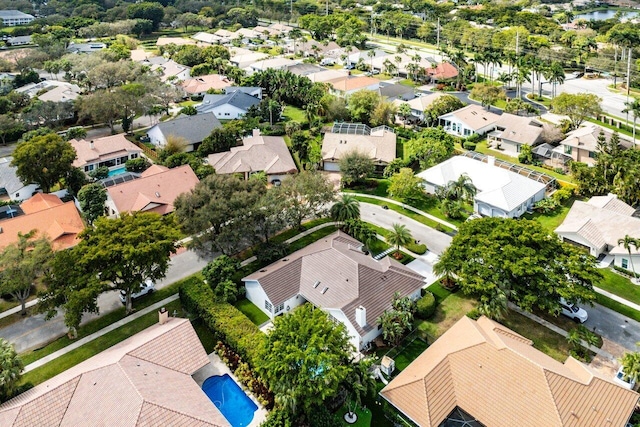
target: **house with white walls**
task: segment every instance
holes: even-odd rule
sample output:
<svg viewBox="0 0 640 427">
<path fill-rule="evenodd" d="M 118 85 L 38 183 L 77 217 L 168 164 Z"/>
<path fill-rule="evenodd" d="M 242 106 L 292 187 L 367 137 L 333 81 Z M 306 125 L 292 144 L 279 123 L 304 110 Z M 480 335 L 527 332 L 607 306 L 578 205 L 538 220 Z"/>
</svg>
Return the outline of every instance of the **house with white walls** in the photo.
<svg viewBox="0 0 640 427">
<path fill-rule="evenodd" d="M 460 109 L 446 114 L 439 117 L 439 125 L 443 127 L 446 132 L 454 136 L 467 137 L 476 134 L 481 136 L 495 129 L 496 125 L 500 118 L 500 116 L 487 110 L 482 106 L 475 104 L 470 104 Z"/>
<path fill-rule="evenodd" d="M 25 185 L 17 175 L 16 172 L 17 168 L 11 165 L 12 157 L 4 157 L 0 159 L 0 199 L 6 199 L 16 201 L 28 200 L 39 188 L 37 184 L 29 184 Z"/>
<path fill-rule="evenodd" d="M 342 323 L 346 328 L 352 344 L 358 350 L 363 349 L 383 332 L 378 319 L 391 305 L 395 293 L 416 300 L 420 297 L 425 278 L 388 256 L 376 261 L 370 255 L 362 251 L 362 243 L 342 232 L 338 231 L 243 278 L 247 298 L 272 319 L 278 315 L 285 314 L 301 304 L 308 302 L 328 313 L 334 321 Z"/>
</svg>

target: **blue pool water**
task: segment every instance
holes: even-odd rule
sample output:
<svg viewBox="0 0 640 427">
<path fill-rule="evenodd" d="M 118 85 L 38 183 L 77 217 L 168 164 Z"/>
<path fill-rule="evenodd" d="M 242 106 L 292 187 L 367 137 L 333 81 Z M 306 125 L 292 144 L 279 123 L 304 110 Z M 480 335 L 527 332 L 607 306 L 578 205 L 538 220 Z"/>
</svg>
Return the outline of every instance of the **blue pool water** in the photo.
<svg viewBox="0 0 640 427">
<path fill-rule="evenodd" d="M 202 386 L 204 392 L 220 411 L 233 427 L 245 427 L 253 420 L 254 414 L 257 409 L 257 405 L 248 397 L 234 380 L 227 374 L 220 376 L 212 376 L 205 380 Z"/>
<path fill-rule="evenodd" d="M 109 170 L 108 176 L 111 177 L 113 176 L 122 174 L 126 172 L 126 167 L 124 166 L 122 166 L 117 168 Z"/>
</svg>

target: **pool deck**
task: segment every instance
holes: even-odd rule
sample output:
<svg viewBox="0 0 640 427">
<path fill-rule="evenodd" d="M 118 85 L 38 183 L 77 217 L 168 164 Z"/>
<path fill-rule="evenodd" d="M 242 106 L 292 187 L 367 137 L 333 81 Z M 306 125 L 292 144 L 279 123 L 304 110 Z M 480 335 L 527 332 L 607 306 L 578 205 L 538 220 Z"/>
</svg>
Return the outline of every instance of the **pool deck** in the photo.
<svg viewBox="0 0 640 427">
<path fill-rule="evenodd" d="M 228 373 L 245 392 L 253 402 L 257 405 L 258 409 L 255 411 L 253 421 L 246 427 L 258 427 L 266 420 L 268 412 L 258 401 L 251 392 L 246 389 L 224 363 L 216 353 L 212 353 L 208 355 L 210 363 L 197 371 L 192 377 L 201 388 L 206 379 L 212 376 L 221 376 Z"/>
</svg>

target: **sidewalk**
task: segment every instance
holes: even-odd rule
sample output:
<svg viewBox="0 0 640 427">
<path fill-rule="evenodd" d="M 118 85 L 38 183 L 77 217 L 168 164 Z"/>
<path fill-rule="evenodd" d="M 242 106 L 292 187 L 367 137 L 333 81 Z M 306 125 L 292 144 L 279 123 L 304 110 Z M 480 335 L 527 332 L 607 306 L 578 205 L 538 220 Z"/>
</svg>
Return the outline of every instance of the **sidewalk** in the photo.
<svg viewBox="0 0 640 427">
<path fill-rule="evenodd" d="M 19 304 L 18 306 L 2 312 L 0 312 L 0 319 L 4 318 L 9 316 L 20 312 L 22 307 Z M 37 298 L 34 299 L 26 303 L 26 307 L 27 309 L 39 303 L 39 299 Z"/>
</svg>

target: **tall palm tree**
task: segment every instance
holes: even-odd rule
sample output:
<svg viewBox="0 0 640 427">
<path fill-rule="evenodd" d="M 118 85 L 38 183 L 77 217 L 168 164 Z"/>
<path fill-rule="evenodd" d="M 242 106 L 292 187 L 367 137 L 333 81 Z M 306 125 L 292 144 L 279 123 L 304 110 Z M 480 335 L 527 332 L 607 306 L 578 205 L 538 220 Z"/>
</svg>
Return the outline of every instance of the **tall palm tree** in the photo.
<svg viewBox="0 0 640 427">
<path fill-rule="evenodd" d="M 376 381 L 369 371 L 373 361 L 369 359 L 364 359 L 359 362 L 354 364 L 344 384 L 349 394 L 349 401 L 348 408 L 350 415 L 353 415 L 355 407 L 361 406 L 363 398 L 374 395 L 376 388 Z"/>
<path fill-rule="evenodd" d="M 478 307 L 478 311 L 482 314 L 494 320 L 499 321 L 503 319 L 506 313 L 508 306 L 508 301 L 506 296 L 504 292 L 498 289 L 494 294 L 490 296 L 486 296 L 482 297 L 480 306 Z"/>
<path fill-rule="evenodd" d="M 556 94 L 557 89 L 557 85 L 564 83 L 565 77 L 564 70 L 561 63 L 558 61 L 553 61 L 550 66 L 546 68 L 543 72 L 543 76 L 552 84 L 552 98 L 554 98 Z"/>
<path fill-rule="evenodd" d="M 400 251 L 400 246 L 404 246 L 412 242 L 413 238 L 410 231 L 402 224 L 394 223 L 392 225 L 392 229 L 387 235 L 387 242 L 396 248 L 396 255 L 398 255 Z"/>
<path fill-rule="evenodd" d="M 447 184 L 448 190 L 448 194 L 450 194 L 453 199 L 458 200 L 463 200 L 469 203 L 473 202 L 473 199 L 477 193 L 477 187 L 473 183 L 471 179 L 468 175 L 463 173 L 459 177 L 456 181 L 451 181 Z"/>
<path fill-rule="evenodd" d="M 636 383 L 640 382 L 640 353 L 636 352 L 626 352 L 623 357 L 619 360 L 622 366 L 626 379 L 633 379 Z"/>
<path fill-rule="evenodd" d="M 633 146 L 635 149 L 636 141 L 636 125 L 637 119 L 640 115 L 640 100 L 634 97 L 633 101 L 625 102 L 625 109 L 621 112 L 628 113 L 632 113 L 633 117 L 633 131 L 632 129 L 633 137 Z"/>
<path fill-rule="evenodd" d="M 372 50 L 367 51 L 367 55 L 370 59 L 370 71 L 373 72 L 373 60 L 376 54 L 374 49 L 370 49 Z"/>
<path fill-rule="evenodd" d="M 632 280 L 637 280 L 636 275 L 635 268 L 631 253 L 631 247 L 632 245 L 637 252 L 638 247 L 640 247 L 640 243 L 638 239 L 633 238 L 629 235 L 625 235 L 624 238 L 620 238 L 618 241 L 618 245 L 622 245 L 628 252 L 629 256 L 629 263 L 631 264 L 632 270 L 634 274 L 634 279 Z"/>
<path fill-rule="evenodd" d="M 358 200 L 354 196 L 347 194 L 343 194 L 340 200 L 334 203 L 330 210 L 330 214 L 332 219 L 339 222 L 344 222 L 350 219 L 358 219 L 360 216 L 360 206 Z"/>
</svg>

